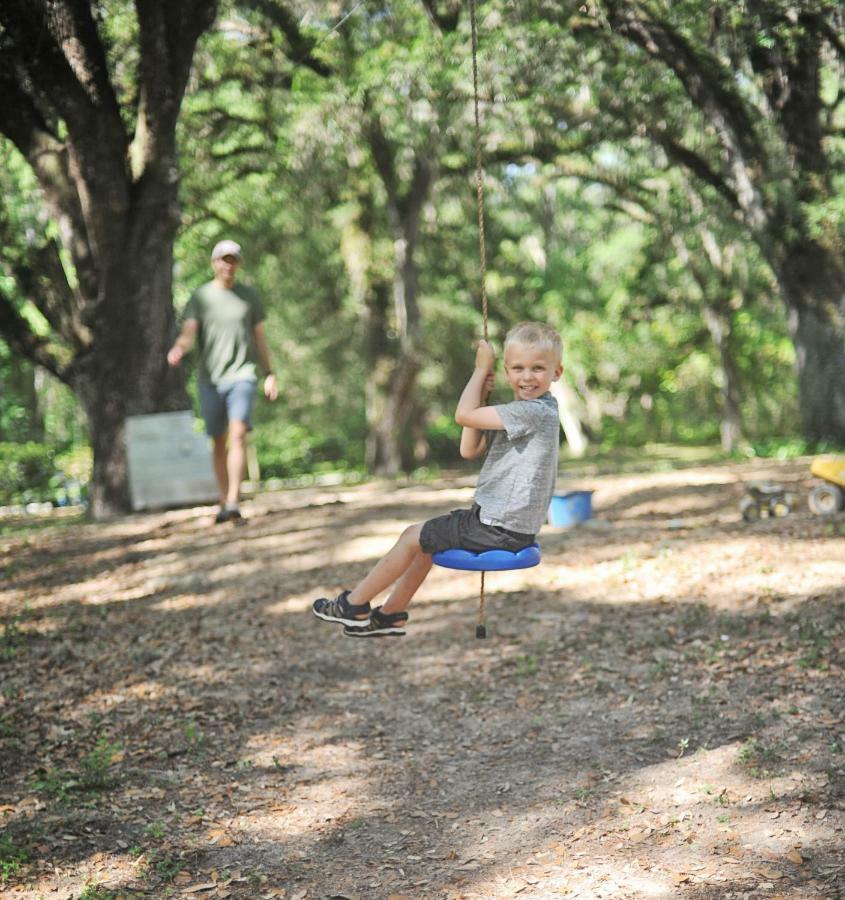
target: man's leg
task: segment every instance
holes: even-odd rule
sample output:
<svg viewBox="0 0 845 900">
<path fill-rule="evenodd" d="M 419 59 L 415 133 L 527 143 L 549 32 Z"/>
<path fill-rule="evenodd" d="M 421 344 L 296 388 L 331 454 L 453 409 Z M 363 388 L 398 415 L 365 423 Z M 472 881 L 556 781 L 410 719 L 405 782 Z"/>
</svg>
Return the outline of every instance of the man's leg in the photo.
<svg viewBox="0 0 845 900">
<path fill-rule="evenodd" d="M 246 438 L 248 431 L 248 423 L 237 420 L 232 420 L 229 425 L 228 444 L 228 451 L 226 455 L 227 490 L 225 497 L 226 506 L 233 509 L 239 507 L 240 489 L 246 467 Z"/>
<path fill-rule="evenodd" d="M 213 437 L 213 466 L 220 493 L 220 501 L 221 509 L 226 505 L 229 485 L 227 462 L 227 434 L 224 432 Z"/>
</svg>

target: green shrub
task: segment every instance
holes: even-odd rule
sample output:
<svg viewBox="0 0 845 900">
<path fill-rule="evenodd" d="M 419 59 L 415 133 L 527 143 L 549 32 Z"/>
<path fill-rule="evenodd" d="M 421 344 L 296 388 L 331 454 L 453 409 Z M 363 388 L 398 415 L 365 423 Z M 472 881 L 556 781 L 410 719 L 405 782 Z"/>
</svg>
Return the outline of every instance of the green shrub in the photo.
<svg viewBox="0 0 845 900">
<path fill-rule="evenodd" d="M 67 480 L 77 482 L 81 484 L 86 484 L 90 481 L 93 469 L 93 452 L 87 444 L 77 444 L 55 457 L 55 467 Z"/>
<path fill-rule="evenodd" d="M 0 504 L 17 503 L 49 498 L 51 492 L 50 482 L 54 471 L 54 449 L 33 442 L 21 443 L 1 442 L 0 447 Z"/>
<path fill-rule="evenodd" d="M 340 427 L 325 429 L 319 434 L 298 423 L 261 423 L 255 430 L 254 439 L 263 479 L 272 478 L 284 478 L 324 471 L 354 471 L 362 466 L 362 443 L 346 438 Z"/>
</svg>

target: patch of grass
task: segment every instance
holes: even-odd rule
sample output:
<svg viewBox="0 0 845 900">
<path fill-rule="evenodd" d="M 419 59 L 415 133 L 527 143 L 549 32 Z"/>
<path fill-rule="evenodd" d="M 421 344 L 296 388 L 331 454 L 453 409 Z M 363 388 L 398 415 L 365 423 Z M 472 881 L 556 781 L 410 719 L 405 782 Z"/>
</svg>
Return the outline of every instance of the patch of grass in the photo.
<svg viewBox="0 0 845 900">
<path fill-rule="evenodd" d="M 0 633 L 0 660 L 9 660 L 14 658 L 20 648 L 24 643 L 25 637 L 25 633 L 20 629 L 19 624 L 22 620 L 21 615 L 17 615 L 4 624 Z"/>
<path fill-rule="evenodd" d="M 78 771 L 54 769 L 47 770 L 41 777 L 33 780 L 32 785 L 35 790 L 49 794 L 64 803 L 70 801 L 73 795 L 82 792 L 95 792 L 103 790 L 111 786 L 114 780 L 109 774 L 109 769 L 116 755 L 120 750 L 120 745 L 111 742 L 106 738 L 100 738 L 94 748 L 83 756 Z"/>
<path fill-rule="evenodd" d="M 84 777 L 84 789 L 88 790 L 104 788 L 113 782 L 108 774 L 108 770 L 115 758 L 120 752 L 121 748 L 119 744 L 114 743 L 103 737 L 98 740 L 95 746 L 82 760 L 82 769 Z"/>
<path fill-rule="evenodd" d="M 79 896 L 78 900 L 119 900 L 119 896 L 118 892 L 109 890 L 95 883 L 87 882 Z"/>
<path fill-rule="evenodd" d="M 165 836 L 166 832 L 164 823 L 160 821 L 156 821 L 149 824 L 145 829 L 147 834 L 154 839 L 159 840 Z"/>
<path fill-rule="evenodd" d="M 726 806 L 730 804 L 730 802 L 727 797 L 727 789 L 725 788 L 714 798 L 714 803 L 720 806 Z"/>
<path fill-rule="evenodd" d="M 165 881 L 170 881 L 178 874 L 182 867 L 182 864 L 179 859 L 167 856 L 157 857 L 154 863 L 154 869 L 159 878 Z"/>
<path fill-rule="evenodd" d="M 705 658 L 705 662 L 708 664 L 714 664 L 718 662 L 724 651 L 724 646 L 720 644 L 716 644 L 710 647 Z"/>
<path fill-rule="evenodd" d="M 708 621 L 711 614 L 709 609 L 705 604 L 699 603 L 695 603 L 691 605 L 686 605 L 681 608 L 679 619 L 679 623 L 685 630 L 695 630 L 705 625 Z"/>
<path fill-rule="evenodd" d="M 59 516 L 47 516 L 43 518 L 24 521 L 19 519 L 0 525 L 0 536 L 12 536 L 19 537 L 37 533 L 48 529 L 73 527 L 86 522 L 86 515 L 83 510 L 76 514 L 67 514 Z"/>
<path fill-rule="evenodd" d="M 799 629 L 799 640 L 804 650 L 797 664 L 802 668 L 823 668 L 827 665 L 822 654 L 830 641 L 827 635 L 815 622 L 801 622 Z"/>
<path fill-rule="evenodd" d="M 12 718 L 10 713 L 0 715 L 0 740 L 4 740 L 13 739 L 18 737 L 18 731 L 11 723 Z"/>
<path fill-rule="evenodd" d="M 33 789 L 39 792 L 48 794 L 63 803 L 69 802 L 73 791 L 79 788 L 80 783 L 78 778 L 73 773 L 50 768 L 40 777 L 33 778 L 32 785 Z"/>
<path fill-rule="evenodd" d="M 16 846 L 12 838 L 6 834 L 0 832 L 0 883 L 5 883 L 8 879 L 17 875 L 28 860 L 28 852 L 23 848 Z"/>
<path fill-rule="evenodd" d="M 779 754 L 775 748 L 765 744 L 757 738 L 751 737 L 739 749 L 737 757 L 739 763 L 747 768 L 751 776 L 755 778 L 763 778 L 770 777 L 776 774 L 774 767 L 780 760 Z"/>
<path fill-rule="evenodd" d="M 514 675 L 518 678 L 523 678 L 532 677 L 537 674 L 538 668 L 538 658 L 532 654 L 527 654 L 518 658 L 515 663 Z"/>
<path fill-rule="evenodd" d="M 204 748 L 207 740 L 205 735 L 201 732 L 196 723 L 190 722 L 183 726 L 183 731 L 188 743 L 189 751 L 196 753 L 201 752 Z"/>
<path fill-rule="evenodd" d="M 662 680 L 668 676 L 670 669 L 670 663 L 668 659 L 664 658 L 657 661 L 653 667 L 652 672 L 653 680 Z"/>
</svg>

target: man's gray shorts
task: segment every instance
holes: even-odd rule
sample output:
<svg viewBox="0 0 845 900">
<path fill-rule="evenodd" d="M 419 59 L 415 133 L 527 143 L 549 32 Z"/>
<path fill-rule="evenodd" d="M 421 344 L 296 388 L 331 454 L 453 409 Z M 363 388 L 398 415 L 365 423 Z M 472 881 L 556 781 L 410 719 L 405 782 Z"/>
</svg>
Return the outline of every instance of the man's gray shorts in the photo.
<svg viewBox="0 0 845 900">
<path fill-rule="evenodd" d="M 252 412 L 255 398 L 257 381 L 251 380 L 229 382 L 215 385 L 199 380 L 199 394 L 201 413 L 205 423 L 207 434 L 213 438 L 226 432 L 230 421 L 239 421 L 246 423 L 248 428 L 252 429 Z"/>
<path fill-rule="evenodd" d="M 494 549 L 516 552 L 534 542 L 534 535 L 517 533 L 500 527 L 482 523 L 479 518 L 480 508 L 475 504 L 472 508 L 454 510 L 448 514 L 424 522 L 420 535 L 420 546 L 425 553 L 433 553 L 452 548 L 459 548 L 474 552 L 481 552 Z"/>
</svg>

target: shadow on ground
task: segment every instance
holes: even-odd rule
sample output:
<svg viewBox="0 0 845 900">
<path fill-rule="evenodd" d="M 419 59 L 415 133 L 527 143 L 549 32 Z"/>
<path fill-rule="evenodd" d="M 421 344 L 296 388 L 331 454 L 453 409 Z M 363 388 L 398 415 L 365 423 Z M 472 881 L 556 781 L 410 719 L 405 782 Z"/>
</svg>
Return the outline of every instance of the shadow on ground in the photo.
<svg viewBox="0 0 845 900">
<path fill-rule="evenodd" d="M 842 890 L 843 760 L 842 614 L 845 598 L 839 526 L 802 515 L 746 527 L 724 518 L 736 501 L 735 480 L 699 490 L 695 524 L 684 528 L 629 517 L 642 504 L 687 509 L 688 486 L 613 482 L 601 526 L 544 535 L 544 566 L 491 579 L 490 640 L 474 641 L 476 577 L 436 570 L 414 610 L 409 638 L 354 642 L 309 615 L 309 601 L 363 575 L 404 525 L 461 504 L 462 488 L 425 485 L 392 495 L 369 488 L 259 497 L 245 526 L 214 529 L 207 514 L 163 514 L 6 541 L 0 720 L 3 837 L 0 858 L 7 885 L 24 896 L 79 896 L 85 888 L 129 896 L 175 893 L 238 897 L 718 897 L 741 896 L 834 897 Z"/>
</svg>

